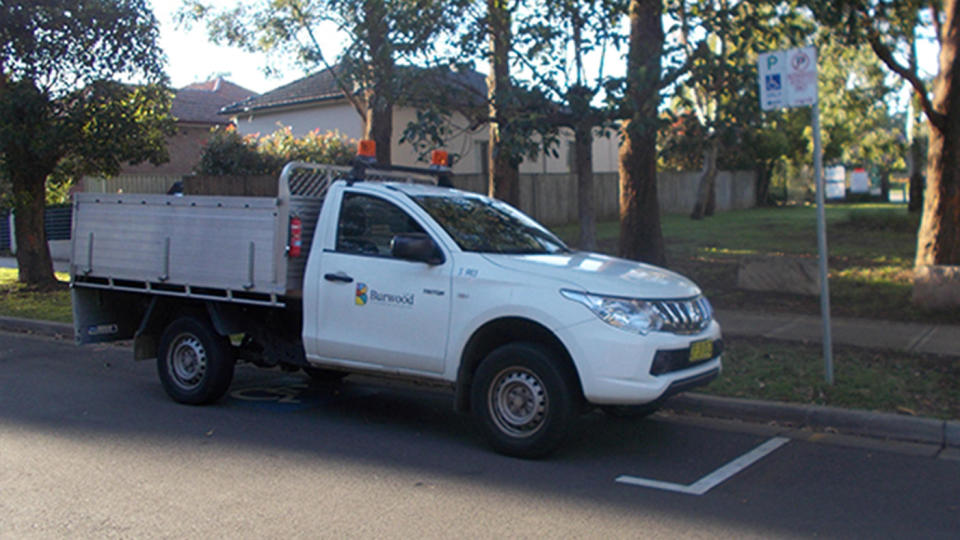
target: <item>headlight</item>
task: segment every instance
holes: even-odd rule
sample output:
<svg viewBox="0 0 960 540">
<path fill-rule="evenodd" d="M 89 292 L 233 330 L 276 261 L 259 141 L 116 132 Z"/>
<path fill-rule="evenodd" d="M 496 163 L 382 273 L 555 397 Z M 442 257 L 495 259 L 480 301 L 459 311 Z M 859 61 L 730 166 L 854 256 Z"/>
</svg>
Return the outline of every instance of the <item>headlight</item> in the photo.
<svg viewBox="0 0 960 540">
<path fill-rule="evenodd" d="M 660 330 L 663 326 L 663 320 L 653 304 L 642 300 L 602 296 L 581 292 L 566 290 L 562 290 L 561 294 L 565 297 L 583 304 L 602 320 L 612 326 L 628 331 L 645 335 L 651 332 Z"/>
</svg>

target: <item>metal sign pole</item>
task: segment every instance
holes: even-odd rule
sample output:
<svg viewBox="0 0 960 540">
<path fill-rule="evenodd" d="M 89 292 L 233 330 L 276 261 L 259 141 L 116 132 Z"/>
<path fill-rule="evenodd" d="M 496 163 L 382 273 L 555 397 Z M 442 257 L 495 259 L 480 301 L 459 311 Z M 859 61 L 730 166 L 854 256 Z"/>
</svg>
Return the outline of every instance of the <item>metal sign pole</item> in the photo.
<svg viewBox="0 0 960 540">
<path fill-rule="evenodd" d="M 819 99 L 811 107 L 814 144 L 814 167 L 816 187 L 817 215 L 817 229 L 819 260 L 819 270 L 821 285 L 821 314 L 823 326 L 823 351 L 825 366 L 825 381 L 830 385 L 834 384 L 830 308 L 830 301 L 828 277 L 828 267 L 824 194 L 824 183 L 822 169 L 822 155 L 820 125 Z"/>
</svg>

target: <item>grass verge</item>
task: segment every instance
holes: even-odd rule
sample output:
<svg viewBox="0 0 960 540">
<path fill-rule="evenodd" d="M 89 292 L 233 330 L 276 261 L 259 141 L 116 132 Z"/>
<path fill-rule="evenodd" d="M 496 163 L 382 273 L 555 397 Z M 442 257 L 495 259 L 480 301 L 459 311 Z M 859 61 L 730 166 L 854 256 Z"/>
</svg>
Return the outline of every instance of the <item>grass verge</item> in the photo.
<svg viewBox="0 0 960 540">
<path fill-rule="evenodd" d="M 960 419 L 960 363 L 951 358 L 844 347 L 834 347 L 834 386 L 827 385 L 824 380 L 824 368 L 820 346 L 755 338 L 725 338 L 724 373 L 709 385 L 696 391 L 720 396 L 843 407 L 946 419 Z"/>
<path fill-rule="evenodd" d="M 72 323 L 72 312 L 70 294 L 66 284 L 69 280 L 69 275 L 62 273 L 56 273 L 57 278 L 64 284 L 62 289 L 51 291 L 39 291 L 33 290 L 18 282 L 18 269 L 0 268 L 0 316 L 16 317 L 30 319 L 35 319 Z"/>
<path fill-rule="evenodd" d="M 807 206 L 776 208 L 759 208 L 721 213 L 697 222 L 684 215 L 671 214 L 663 216 L 662 223 L 669 267 L 693 279 L 706 293 L 716 307 L 723 309 L 741 309 L 762 312 L 819 313 L 819 297 L 784 293 L 746 291 L 737 288 L 737 271 L 740 260 L 751 255 L 817 257 L 815 208 Z M 919 216 L 908 213 L 905 206 L 896 204 L 865 203 L 828 205 L 826 209 L 832 313 L 837 316 L 952 324 L 958 323 L 956 310 L 924 310 L 913 305 L 911 300 L 914 257 Z M 598 225 L 598 240 L 601 252 L 616 254 L 620 226 L 614 222 L 605 222 Z M 571 243 L 578 237 L 578 225 L 556 228 L 559 235 Z"/>
</svg>

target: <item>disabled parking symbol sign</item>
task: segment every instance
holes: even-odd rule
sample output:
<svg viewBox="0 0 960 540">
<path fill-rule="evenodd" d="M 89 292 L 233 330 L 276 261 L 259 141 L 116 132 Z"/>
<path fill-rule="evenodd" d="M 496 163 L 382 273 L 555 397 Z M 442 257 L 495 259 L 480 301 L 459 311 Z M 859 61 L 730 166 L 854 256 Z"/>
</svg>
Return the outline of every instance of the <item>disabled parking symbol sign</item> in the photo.
<svg viewBox="0 0 960 540">
<path fill-rule="evenodd" d="M 784 107 L 796 107 L 812 105 L 817 102 L 817 53 L 814 47 L 800 48 L 759 54 L 758 65 L 761 108 L 766 111 Z"/>
</svg>

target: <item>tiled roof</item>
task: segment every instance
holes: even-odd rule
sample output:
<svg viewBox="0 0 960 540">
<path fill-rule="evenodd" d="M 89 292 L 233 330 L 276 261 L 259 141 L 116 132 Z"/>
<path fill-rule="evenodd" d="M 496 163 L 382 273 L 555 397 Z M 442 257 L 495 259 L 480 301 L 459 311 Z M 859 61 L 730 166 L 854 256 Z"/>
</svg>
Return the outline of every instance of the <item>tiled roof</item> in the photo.
<svg viewBox="0 0 960 540">
<path fill-rule="evenodd" d="M 224 124 L 228 123 L 223 117 L 218 115 L 218 111 L 225 106 L 230 104 L 257 95 L 254 92 L 225 80 L 220 77 L 212 80 L 189 85 L 176 91 L 171 107 L 171 113 L 178 121 L 182 122 L 216 124 Z"/>
<path fill-rule="evenodd" d="M 224 107 L 220 110 L 220 115 L 230 115 L 239 113 L 314 103 L 342 98 L 344 93 L 337 87 L 336 81 L 329 70 L 323 70 L 260 95 L 251 97 Z M 466 103 L 475 105 L 482 103 L 487 91 L 485 77 L 476 71 L 456 72 L 447 70 L 401 67 L 397 70 L 404 74 L 421 79 L 426 76 L 437 78 L 439 87 L 447 87 L 461 95 Z"/>
</svg>

